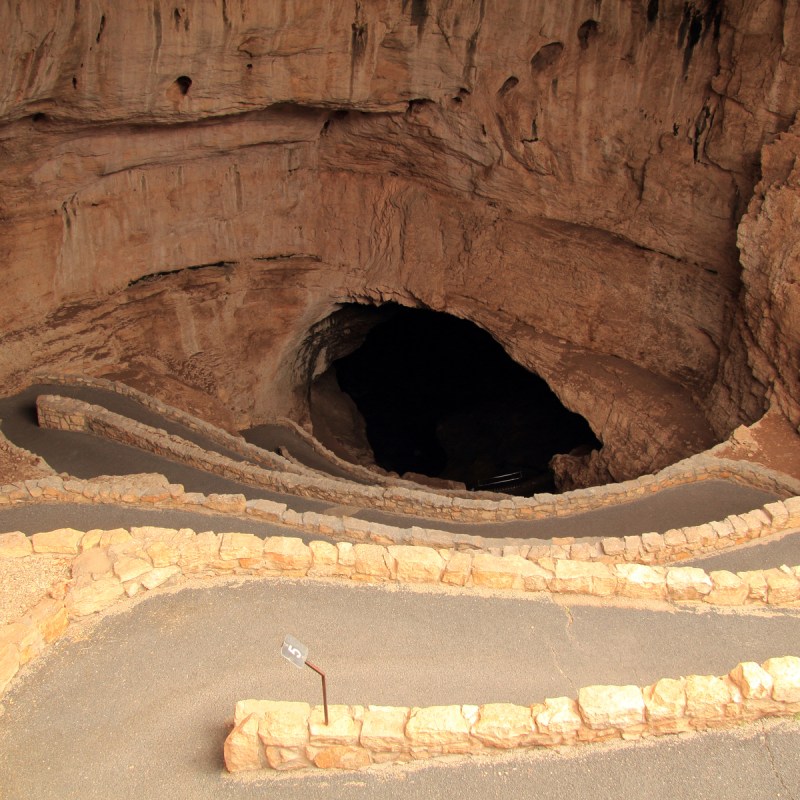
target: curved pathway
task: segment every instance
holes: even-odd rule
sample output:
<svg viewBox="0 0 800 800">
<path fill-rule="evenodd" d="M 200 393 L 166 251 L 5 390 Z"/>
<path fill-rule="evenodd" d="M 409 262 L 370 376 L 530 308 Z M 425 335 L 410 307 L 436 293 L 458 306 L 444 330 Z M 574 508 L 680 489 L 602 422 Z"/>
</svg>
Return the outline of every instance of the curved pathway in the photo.
<svg viewBox="0 0 800 800">
<path fill-rule="evenodd" d="M 595 683 L 645 684 L 658 678 L 692 673 L 722 674 L 738 662 L 792 653 L 800 639 L 800 610 L 725 612 L 709 609 L 685 610 L 583 605 L 575 598 L 500 597 L 442 591 L 427 592 L 307 581 L 251 580 L 239 585 L 221 582 L 151 594 L 138 602 L 126 601 L 119 612 L 79 624 L 20 673 L 5 696 L 0 721 L 0 787 L 7 800 L 59 798 L 203 798 L 442 797 L 457 788 L 466 797 L 530 796 L 532 786 L 543 796 L 691 798 L 798 797 L 800 726 L 797 722 L 752 724 L 741 731 L 622 745 L 577 749 L 568 756 L 547 752 L 354 774 L 234 780 L 224 772 L 220 754 L 235 701 L 249 696 L 318 701 L 319 686 L 313 672 L 293 670 L 277 653 L 284 635 L 290 632 L 309 644 L 316 661 L 328 672 L 331 703 L 427 704 L 501 702 L 530 703 Z M 292 529 L 212 515 L 98 506 L 59 505 L 22 507 L 0 511 L 0 529 L 91 528 L 154 524 L 203 530 L 251 530 L 263 536 Z M 258 495 L 255 490 L 158 460 L 159 467 L 142 466 L 155 457 L 83 435 L 40 432 L 55 456 L 87 465 L 87 476 L 115 471 L 99 467 L 123 464 L 126 472 L 157 471 L 180 470 L 190 490 Z M 774 567 L 775 546 L 793 563 L 800 534 L 766 545 L 755 545 L 714 559 L 755 555 Z M 653 508 L 640 501 L 628 505 L 640 531 L 655 529 Z M 597 531 L 600 511 L 575 517 L 583 530 Z M 685 507 L 692 493 L 672 489 L 666 506 Z M 0 409 L 6 431 L 10 408 Z M 698 501 L 708 516 L 708 496 Z"/>
<path fill-rule="evenodd" d="M 55 469 L 83 478 L 105 474 L 114 475 L 159 471 L 174 483 L 183 484 L 187 491 L 210 493 L 242 493 L 249 499 L 262 498 L 284 503 L 295 510 L 342 515 L 344 511 L 328 502 L 259 489 L 176 463 L 140 450 L 85 434 L 38 428 L 34 401 L 39 394 L 52 393 L 79 398 L 182 437 L 208 449 L 231 456 L 228 451 L 188 428 L 168 421 L 134 401 L 110 391 L 40 384 L 29 388 L 15 397 L 0 399 L 0 418 L 3 422 L 3 433 L 15 444 L 40 455 Z M 396 514 L 370 509 L 347 508 L 348 516 L 400 527 L 421 526 L 494 538 L 546 539 L 573 536 L 577 538 L 633 535 L 651 531 L 660 532 L 745 512 L 776 499 L 774 494 L 724 481 L 714 480 L 667 489 L 639 500 L 560 518 L 498 523 L 460 523 Z"/>
<path fill-rule="evenodd" d="M 255 580 L 235 585 L 211 585 L 152 595 L 100 620 L 79 625 L 18 677 L 4 699 L 6 707 L 0 726 L 0 781 L 6 800 L 137 797 L 203 798 L 306 797 L 306 777 L 283 778 L 269 787 L 235 780 L 223 774 L 222 745 L 236 700 L 254 696 L 320 702 L 319 680 L 312 672 L 293 669 L 278 654 L 285 633 L 292 633 L 309 645 L 315 662 L 328 672 L 329 702 L 351 704 L 428 705 L 501 701 L 525 704 L 556 696 L 575 696 L 578 687 L 596 683 L 644 685 L 661 677 L 691 674 L 723 674 L 741 660 L 762 660 L 790 649 L 800 638 L 800 611 L 728 614 L 709 610 L 654 610 L 559 603 L 541 598 L 475 596 L 455 593 L 401 591 L 309 581 Z M 428 792 L 446 778 L 462 787 L 462 765 L 449 764 L 413 774 L 412 780 Z M 377 771 L 348 777 L 375 797 L 396 797 L 397 786 Z M 486 761 L 485 774 L 470 773 L 476 785 L 492 793 L 502 785 L 500 764 Z M 637 749 L 638 766 L 668 757 L 676 742 Z M 800 725 L 783 732 L 787 756 L 800 741 Z M 597 796 L 586 774 L 570 796 Z M 724 770 L 741 774 L 740 753 L 727 753 Z M 536 773 L 537 757 L 517 756 L 518 770 Z M 790 758 L 780 779 L 788 782 L 798 763 Z"/>
</svg>

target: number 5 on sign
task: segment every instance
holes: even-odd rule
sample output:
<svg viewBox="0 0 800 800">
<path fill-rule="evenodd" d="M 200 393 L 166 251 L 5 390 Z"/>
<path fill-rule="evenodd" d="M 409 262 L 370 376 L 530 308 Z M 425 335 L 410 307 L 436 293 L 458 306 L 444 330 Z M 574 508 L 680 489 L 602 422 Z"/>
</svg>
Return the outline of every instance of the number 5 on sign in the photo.
<svg viewBox="0 0 800 800">
<path fill-rule="evenodd" d="M 290 635 L 286 635 L 281 650 L 281 655 L 289 661 L 295 666 L 301 669 L 305 666 L 308 653 L 308 647 L 295 638 Z"/>
</svg>

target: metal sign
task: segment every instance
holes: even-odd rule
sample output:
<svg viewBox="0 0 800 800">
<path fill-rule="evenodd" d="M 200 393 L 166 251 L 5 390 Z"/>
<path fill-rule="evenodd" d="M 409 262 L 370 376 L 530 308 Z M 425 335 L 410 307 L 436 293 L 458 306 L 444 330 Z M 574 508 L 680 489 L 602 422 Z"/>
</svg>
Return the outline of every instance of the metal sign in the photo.
<svg viewBox="0 0 800 800">
<path fill-rule="evenodd" d="M 281 655 L 296 667 L 301 669 L 306 665 L 306 661 L 308 654 L 308 647 L 298 640 L 290 635 L 286 635 L 281 650 Z"/>
<path fill-rule="evenodd" d="M 307 660 L 308 652 L 308 647 L 292 636 L 287 634 L 285 637 L 281 650 L 281 655 L 295 666 L 302 669 L 305 665 L 321 676 L 322 684 L 322 688 L 325 726 L 329 725 L 329 716 L 327 698 L 326 675 L 321 669 Z"/>
</svg>

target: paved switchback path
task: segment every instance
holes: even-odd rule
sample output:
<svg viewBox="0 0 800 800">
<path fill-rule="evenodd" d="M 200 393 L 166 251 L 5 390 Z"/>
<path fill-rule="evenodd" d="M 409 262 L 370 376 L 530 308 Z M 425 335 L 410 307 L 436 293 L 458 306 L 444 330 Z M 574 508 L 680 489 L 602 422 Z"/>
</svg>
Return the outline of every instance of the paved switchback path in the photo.
<svg viewBox="0 0 800 800">
<path fill-rule="evenodd" d="M 40 455 L 55 469 L 83 478 L 106 474 L 119 475 L 147 472 L 161 472 L 172 482 L 183 484 L 186 490 L 205 493 L 241 493 L 250 499 L 261 498 L 281 502 L 298 511 L 341 514 L 341 509 L 330 502 L 298 497 L 248 486 L 170 461 L 140 450 L 85 434 L 43 429 L 36 424 L 35 399 L 39 394 L 52 393 L 75 397 L 101 405 L 115 412 L 181 436 L 207 448 L 227 455 L 231 454 L 189 429 L 168 421 L 134 401 L 108 391 L 43 385 L 33 386 L 14 397 L 0 399 L 0 417 L 5 435 L 16 444 Z M 696 484 L 672 488 L 632 502 L 562 518 L 500 523 L 457 523 L 389 513 L 371 509 L 351 509 L 347 515 L 400 527 L 422 526 L 495 538 L 547 539 L 558 536 L 593 537 L 633 535 L 650 531 L 660 532 L 748 511 L 777 498 L 773 494 L 723 481 L 704 481 Z M 6 530 L 25 529 L 30 523 L 24 523 Z"/>
<path fill-rule="evenodd" d="M 660 677 L 690 674 L 723 674 L 741 660 L 761 660 L 791 651 L 800 639 L 800 613 L 795 610 L 741 614 L 683 610 L 654 610 L 557 603 L 543 599 L 346 586 L 314 581 L 258 580 L 156 593 L 67 636 L 21 673 L 4 699 L 6 713 L 0 719 L 0 783 L 6 800 L 149 798 L 230 798 L 326 796 L 319 781 L 295 777 L 265 784 L 236 781 L 224 774 L 220 753 L 235 701 L 247 697 L 320 701 L 319 678 L 309 670 L 297 671 L 278 655 L 283 636 L 290 632 L 309 645 L 313 660 L 327 671 L 331 703 L 421 705 L 504 701 L 526 704 L 561 695 L 575 696 L 578 687 L 597 683 L 646 685 Z M 419 787 L 420 797 L 437 797 L 441 781 L 469 797 L 505 797 L 502 761 L 487 767 L 440 766 L 411 774 L 408 780 Z M 592 749 L 601 763 L 630 758 L 645 773 L 657 759 L 671 779 L 698 755 L 691 750 L 683 763 L 677 741 L 625 752 Z M 411 796 L 379 771 L 349 777 L 350 796 L 388 797 Z M 741 783 L 755 764 L 762 770 L 758 726 L 751 726 L 747 747 L 754 751 L 751 764 L 741 764 L 739 750 L 729 751 L 719 771 Z M 771 734 L 787 752 L 772 770 L 772 782 L 789 781 L 798 768 L 789 743 L 800 744 L 800 725 Z M 571 778 L 583 780 L 583 789 L 571 796 L 597 797 L 590 769 L 582 779 L 568 763 Z M 513 762 L 534 778 L 540 761 L 530 755 Z M 758 797 L 793 797 L 761 790 Z M 734 792 L 707 796 L 732 798 L 746 796 Z M 650 797 L 667 797 L 653 784 Z M 332 785 L 342 787 L 344 779 L 332 775 Z M 695 792 L 671 795 L 697 798 L 705 795 Z M 704 736 L 700 755 L 710 746 Z"/>
</svg>

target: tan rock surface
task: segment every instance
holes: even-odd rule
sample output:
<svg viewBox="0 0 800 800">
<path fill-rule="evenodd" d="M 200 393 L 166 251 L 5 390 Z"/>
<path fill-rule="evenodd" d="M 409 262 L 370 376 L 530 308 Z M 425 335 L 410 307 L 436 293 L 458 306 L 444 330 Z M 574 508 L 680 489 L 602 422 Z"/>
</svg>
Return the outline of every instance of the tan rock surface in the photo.
<svg viewBox="0 0 800 800">
<path fill-rule="evenodd" d="M 569 697 L 547 698 L 544 703 L 544 709 L 539 712 L 536 717 L 537 728 L 544 733 L 550 733 L 568 737 L 573 736 L 580 728 L 582 724 L 582 719 L 579 713 L 577 703 Z"/>
<path fill-rule="evenodd" d="M 329 705 L 328 710 L 329 716 L 328 725 L 325 724 L 324 709 L 316 706 L 312 711 L 309 720 L 310 741 L 312 745 L 332 745 L 353 746 L 358 744 L 361 730 L 361 721 L 358 717 L 363 717 L 363 708 L 357 707 L 352 709 L 348 706 L 338 705 Z"/>
<path fill-rule="evenodd" d="M 111 605 L 124 594 L 124 588 L 120 580 L 115 577 L 110 577 L 93 580 L 83 577 L 77 579 L 67 595 L 65 602 L 67 609 L 71 616 L 85 616 L 101 610 Z"/>
<path fill-rule="evenodd" d="M 390 546 L 388 550 L 390 555 L 396 562 L 396 577 L 398 581 L 409 583 L 438 583 L 445 567 L 445 562 L 441 555 L 432 548 L 417 546 Z"/>
<path fill-rule="evenodd" d="M 313 763 L 320 768 L 330 768 L 352 770 L 368 766 L 371 762 L 371 757 L 369 752 L 360 747 L 340 745 L 336 745 L 319 749 L 314 748 Z"/>
<path fill-rule="evenodd" d="M 775 700 L 788 703 L 800 703 L 800 657 L 794 656 L 771 658 L 763 664 L 764 669 L 769 673 L 773 680 L 773 686 L 772 695 Z"/>
<path fill-rule="evenodd" d="M 574 561 L 565 559 L 555 561 L 555 576 L 551 585 L 552 591 L 561 592 L 591 594 L 599 596 L 608 596 L 614 594 L 616 586 L 616 578 L 612 568 L 602 563 Z"/>
<path fill-rule="evenodd" d="M 264 745 L 285 748 L 305 745 L 309 738 L 308 722 L 311 711 L 311 707 L 307 703 L 282 701 L 263 701 L 258 705 L 261 713 L 259 727 L 259 736 Z"/>
<path fill-rule="evenodd" d="M 308 331 L 343 302 L 398 302 L 448 311 L 485 327 L 517 360 L 545 378 L 569 407 L 584 415 L 605 444 L 600 454 L 570 462 L 564 480 L 621 478 L 662 467 L 761 415 L 767 395 L 797 424 L 800 392 L 795 284 L 796 132 L 790 128 L 798 103 L 797 15 L 792 6 L 744 0 L 705 17 L 678 0 L 663 0 L 653 14 L 604 5 L 592 10 L 564 3 L 480 4 L 465 2 L 330 4 L 321 12 L 315 3 L 236 5 L 236 14 L 207 4 L 178 9 L 158 3 L 147 16 L 133 0 L 121 0 L 110 12 L 95 5 L 6 4 L 0 12 L 7 43 L 0 103 L 4 159 L 1 245 L 8 301 L 0 303 L 0 376 L 10 389 L 38 368 L 85 370 L 123 377 L 187 407 L 199 407 L 238 426 L 283 414 L 305 420 L 311 376 L 328 365 L 309 362 Z"/>
<path fill-rule="evenodd" d="M 764 700 L 770 698 L 774 683 L 772 676 L 762 667 L 754 662 L 742 662 L 730 672 L 730 676 L 745 699 Z"/>
<path fill-rule="evenodd" d="M 644 599 L 664 599 L 667 593 L 666 578 L 666 569 L 638 564 L 617 564 L 614 568 L 618 581 L 618 591 L 623 596 Z"/>
<path fill-rule="evenodd" d="M 579 689 L 578 703 L 581 715 L 589 727 L 596 730 L 612 728 L 624 728 L 642 724 L 645 720 L 645 704 L 641 689 L 636 686 L 590 686 Z"/>
<path fill-rule="evenodd" d="M 433 706 L 425 708 L 412 708 L 406 727 L 406 736 L 411 747 L 429 748 L 448 753 L 466 752 L 469 748 L 470 740 L 470 725 L 463 715 L 461 706 Z"/>
<path fill-rule="evenodd" d="M 361 730 L 360 741 L 363 746 L 371 750 L 397 752 L 406 749 L 405 728 L 411 709 L 403 707 L 392 707 L 370 706 L 365 711 Z"/>
<path fill-rule="evenodd" d="M 1 694 L 18 670 L 21 663 L 20 659 L 19 648 L 14 644 L 0 644 L 0 692 Z"/>
<path fill-rule="evenodd" d="M 700 568 L 690 567 L 672 567 L 667 570 L 667 589 L 670 598 L 676 600 L 698 600 L 703 598 L 711 592 L 713 585 L 710 576 Z"/>
<path fill-rule="evenodd" d="M 294 537 L 270 537 L 263 544 L 263 553 L 262 557 L 265 568 L 269 570 L 275 570 L 287 576 L 302 576 L 307 573 L 312 563 L 312 551 L 301 539 Z"/>
<path fill-rule="evenodd" d="M 520 706 L 503 703 L 481 705 L 479 719 L 472 727 L 472 735 L 485 745 L 500 748 L 509 748 L 529 744 L 535 739 L 536 729 L 530 707 Z"/>
<path fill-rule="evenodd" d="M 725 716 L 725 710 L 731 699 L 730 690 L 723 679 L 715 676 L 698 676 L 694 675 L 687 678 L 685 682 L 686 700 L 686 712 L 689 717 L 710 718 L 721 718 Z"/>
<path fill-rule="evenodd" d="M 713 589 L 705 596 L 704 601 L 718 605 L 730 605 L 734 606 L 743 604 L 747 597 L 749 592 L 748 584 L 735 574 L 724 570 L 710 572 L 709 576 L 713 583 Z"/>
<path fill-rule="evenodd" d="M 19 531 L 0 534 L 0 558 L 8 558 L 25 556 L 33 553 L 33 547 L 30 539 L 24 534 Z"/>
<path fill-rule="evenodd" d="M 259 720 L 257 714 L 250 714 L 237 724 L 225 740 L 224 747 L 224 757 L 226 768 L 231 772 L 263 768 L 266 762 L 265 751 L 258 736 Z"/>
<path fill-rule="evenodd" d="M 686 696 L 684 682 L 678 679 L 665 678 L 642 690 L 645 702 L 647 718 L 654 722 L 659 722 L 675 720 L 683 717 L 686 709 Z"/>
<path fill-rule="evenodd" d="M 59 554 L 78 554 L 80 550 L 80 544 L 84 533 L 73 529 L 60 529 L 52 531 L 36 533 L 30 537 L 34 552 L 40 554 L 48 553 Z"/>
</svg>

